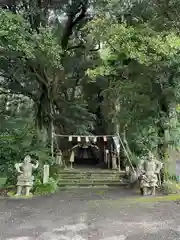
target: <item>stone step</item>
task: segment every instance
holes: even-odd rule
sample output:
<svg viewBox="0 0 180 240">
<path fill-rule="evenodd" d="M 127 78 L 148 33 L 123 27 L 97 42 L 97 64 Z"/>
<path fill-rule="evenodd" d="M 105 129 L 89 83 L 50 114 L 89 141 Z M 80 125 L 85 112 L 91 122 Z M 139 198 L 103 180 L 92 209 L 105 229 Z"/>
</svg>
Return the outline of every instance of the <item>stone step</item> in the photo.
<svg viewBox="0 0 180 240">
<path fill-rule="evenodd" d="M 93 182 L 101 180 L 99 181 L 105 181 L 109 182 L 114 181 L 121 181 L 122 178 L 115 179 L 111 179 L 105 178 L 107 179 L 103 178 L 92 178 L 94 179 L 88 178 L 59 178 L 59 181 L 65 181 L 69 182 L 67 181 L 71 182 L 74 181 L 76 182 L 91 181 L 91 182 L 95 181 Z"/>
<path fill-rule="evenodd" d="M 109 180 L 109 181 L 111 180 L 115 180 L 124 179 L 124 177 L 116 176 L 112 177 L 108 177 L 107 175 L 107 177 L 95 176 L 89 176 L 91 177 L 87 176 L 78 176 L 74 177 L 68 176 L 59 176 L 59 179 L 66 180 L 70 180 L 74 179 L 77 180 L 75 179 L 80 180 L 87 180 L 85 179 L 90 180 L 97 180 L 95 179 Z"/>
<path fill-rule="evenodd" d="M 102 189 L 113 188 L 117 188 L 117 185 L 111 185 L 113 186 L 109 185 L 111 186 L 105 185 L 67 185 L 65 186 L 60 186 L 61 191 L 62 190 L 66 190 L 64 191 L 69 192 L 67 191 L 72 192 L 72 189 L 87 189 L 91 188 Z M 121 186 L 124 187 L 126 186 Z"/>
<path fill-rule="evenodd" d="M 85 176 L 80 175 L 74 176 L 67 176 L 59 175 L 59 178 L 62 179 L 107 179 L 112 180 L 110 179 L 114 180 L 112 179 L 116 180 L 117 179 L 125 178 L 125 176 L 117 176 L 119 175 L 111 176 L 102 176 L 98 175 L 94 176 L 89 176 L 83 175 Z"/>
<path fill-rule="evenodd" d="M 96 181 L 92 182 L 88 181 L 84 182 L 86 181 L 82 182 L 68 182 L 70 181 L 66 182 L 64 181 L 62 182 L 60 181 L 58 185 L 61 187 L 62 186 L 102 186 L 100 185 L 105 186 L 105 185 L 108 186 L 125 186 L 129 183 L 117 181 Z"/>
<path fill-rule="evenodd" d="M 70 186 L 80 186 L 118 186 L 127 185 L 127 183 L 124 178 L 126 174 L 125 174 L 124 170 L 120 172 L 115 170 L 110 170 L 104 169 L 106 170 L 98 169 L 70 169 L 66 170 L 63 170 L 59 171 L 59 181 L 58 185 L 61 187 Z"/>
<path fill-rule="evenodd" d="M 66 183 L 70 184 L 73 183 L 73 184 L 76 183 L 84 184 L 99 183 L 104 183 L 108 184 L 107 183 L 109 184 L 114 183 L 121 184 L 123 182 L 127 182 L 127 181 L 123 179 L 124 180 L 120 179 L 122 180 L 118 179 L 120 180 L 113 180 L 97 179 L 91 180 L 85 179 L 87 180 L 81 179 L 60 179 L 59 182 L 59 184 Z"/>
<path fill-rule="evenodd" d="M 125 180 L 116 179 L 112 180 L 100 179 L 59 179 L 59 182 L 89 182 L 87 183 L 92 182 L 120 182 Z"/>
<path fill-rule="evenodd" d="M 99 173 L 101 172 L 97 173 L 87 172 L 83 173 L 79 172 L 78 174 L 78 172 L 76 173 L 72 172 L 74 173 L 70 172 L 69 173 L 67 172 L 63 172 L 65 173 L 61 172 L 58 174 L 63 175 L 73 175 L 71 176 L 75 175 L 73 176 L 80 175 L 96 175 L 94 176 L 99 175 L 106 176 L 106 175 L 110 176 L 108 175 L 112 176 L 117 175 L 122 176 L 120 175 L 125 175 L 125 173 Z"/>
<path fill-rule="evenodd" d="M 125 171 L 120 171 L 120 172 L 115 170 L 109 171 L 111 170 L 94 170 L 96 171 L 92 170 L 83 170 L 85 171 L 80 170 L 76 170 L 72 169 L 74 170 L 61 170 L 60 169 L 59 174 L 118 174 L 122 175 L 120 174 L 125 174 Z"/>
<path fill-rule="evenodd" d="M 124 176 L 116 175 L 61 175 L 58 177 L 65 179 L 74 179 L 72 178 L 77 179 L 75 178 L 81 179 L 79 178 L 86 179 L 84 178 L 92 179 L 96 178 L 107 179 L 118 179 L 123 177 Z"/>
<path fill-rule="evenodd" d="M 86 177 L 86 176 L 93 177 L 99 176 L 104 177 L 108 177 L 106 176 L 112 177 L 117 176 L 122 177 L 120 176 L 125 176 L 125 174 L 121 173 L 117 173 L 111 174 L 113 173 L 109 174 L 105 173 L 106 174 L 102 173 L 59 173 L 60 176 L 71 177 L 75 177 L 79 176 Z"/>
</svg>

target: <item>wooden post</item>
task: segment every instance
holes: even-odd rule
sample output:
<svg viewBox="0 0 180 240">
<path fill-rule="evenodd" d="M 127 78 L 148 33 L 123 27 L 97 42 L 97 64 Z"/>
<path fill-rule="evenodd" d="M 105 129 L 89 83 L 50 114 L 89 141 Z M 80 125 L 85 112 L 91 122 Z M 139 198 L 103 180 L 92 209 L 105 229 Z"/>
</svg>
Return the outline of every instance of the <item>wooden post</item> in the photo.
<svg viewBox="0 0 180 240">
<path fill-rule="evenodd" d="M 110 169 L 110 154 L 108 149 L 106 149 L 106 156 L 108 165 L 108 169 Z"/>
<path fill-rule="evenodd" d="M 54 137 L 53 126 L 53 122 L 51 119 L 51 156 L 53 159 L 54 155 Z"/>
<path fill-rule="evenodd" d="M 54 155 L 54 133 L 53 118 L 53 112 L 52 103 L 50 103 L 51 118 L 51 156 L 53 159 Z"/>
<path fill-rule="evenodd" d="M 120 162 L 120 158 L 119 154 L 117 155 L 118 159 L 118 171 L 120 172 L 121 171 Z"/>
<path fill-rule="evenodd" d="M 121 171 L 120 162 L 120 147 L 118 152 L 118 149 L 117 151 L 118 163 L 118 167 L 119 173 Z M 116 125 L 116 133 L 118 137 L 119 135 L 120 127 L 118 123 Z M 120 142 L 120 141 L 119 140 L 119 142 Z M 120 145 L 121 147 L 121 144 Z"/>
</svg>

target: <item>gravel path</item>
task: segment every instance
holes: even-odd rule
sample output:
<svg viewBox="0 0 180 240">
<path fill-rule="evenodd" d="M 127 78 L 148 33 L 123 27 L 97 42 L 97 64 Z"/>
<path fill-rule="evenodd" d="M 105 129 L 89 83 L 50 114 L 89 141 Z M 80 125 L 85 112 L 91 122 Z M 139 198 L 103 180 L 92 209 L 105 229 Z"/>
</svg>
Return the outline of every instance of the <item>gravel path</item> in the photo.
<svg viewBox="0 0 180 240">
<path fill-rule="evenodd" d="M 157 240 L 176 240 L 180 239 L 180 205 L 176 202 L 143 203 L 127 205 L 125 195 L 131 193 L 118 191 L 119 189 L 106 190 L 92 189 L 80 189 L 68 192 L 61 192 L 49 197 L 42 197 L 34 199 L 24 200 L 0 200 L 0 240 L 150 240 L 148 239 Z"/>
</svg>

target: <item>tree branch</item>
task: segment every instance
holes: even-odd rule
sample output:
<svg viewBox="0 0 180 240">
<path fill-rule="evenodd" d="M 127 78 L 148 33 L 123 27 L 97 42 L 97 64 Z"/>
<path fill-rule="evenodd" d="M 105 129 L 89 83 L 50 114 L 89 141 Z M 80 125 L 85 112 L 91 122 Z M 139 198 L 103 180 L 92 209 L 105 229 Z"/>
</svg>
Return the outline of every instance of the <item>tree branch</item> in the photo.
<svg viewBox="0 0 180 240">
<path fill-rule="evenodd" d="M 75 45 L 67 48 L 66 50 L 68 51 L 78 49 L 80 48 L 85 49 L 85 46 L 84 45 L 80 43 L 79 45 Z"/>
<path fill-rule="evenodd" d="M 31 99 L 35 102 L 38 102 L 38 98 L 33 94 L 23 87 L 22 86 L 21 84 L 18 84 L 14 82 L 14 84 L 12 88 L 12 83 L 7 85 L 8 86 L 0 85 L 1 88 L 2 86 L 2 90 L 0 90 L 0 93 L 3 94 L 21 94 Z M 3 91 L 6 89 L 8 91 Z"/>
<path fill-rule="evenodd" d="M 66 49 L 68 51 L 78 49 L 80 48 L 85 49 L 87 48 L 88 49 L 84 44 L 80 43 L 80 44 L 69 47 Z M 90 52 L 94 52 L 100 50 L 100 44 L 99 42 L 97 48 L 95 48 L 89 49 Z"/>
<path fill-rule="evenodd" d="M 83 18 L 85 18 L 87 10 L 87 6 L 88 0 L 81 0 L 79 4 L 80 5 L 77 5 L 75 10 L 69 12 L 71 13 L 67 14 L 68 16 L 68 18 L 65 27 L 61 42 L 62 48 L 65 49 L 66 49 L 68 44 L 69 38 L 72 35 L 73 29 Z M 71 8 L 75 7 L 76 6 L 72 5 Z"/>
</svg>

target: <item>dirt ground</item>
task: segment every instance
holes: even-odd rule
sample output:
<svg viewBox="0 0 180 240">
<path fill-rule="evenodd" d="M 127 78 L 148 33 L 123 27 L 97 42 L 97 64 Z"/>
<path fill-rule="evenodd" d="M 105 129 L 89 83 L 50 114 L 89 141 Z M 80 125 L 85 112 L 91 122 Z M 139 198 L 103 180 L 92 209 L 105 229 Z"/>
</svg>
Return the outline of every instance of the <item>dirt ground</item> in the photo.
<svg viewBox="0 0 180 240">
<path fill-rule="evenodd" d="M 129 191 L 122 191 L 117 188 L 115 189 L 83 189 L 73 190 L 66 192 L 60 192 L 52 196 L 46 197 L 41 197 L 25 200 L 16 200 L 8 199 L 0 200 L 0 240 L 150 240 L 148 239 L 157 240 L 180 240 L 180 206 L 178 201 L 158 202 L 151 201 L 143 202 L 141 198 L 140 202 L 133 203 L 133 197 L 137 198 L 136 194 Z M 130 203 L 127 199 L 131 199 Z"/>
</svg>

